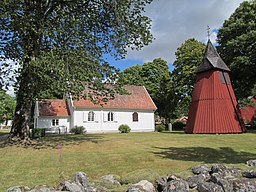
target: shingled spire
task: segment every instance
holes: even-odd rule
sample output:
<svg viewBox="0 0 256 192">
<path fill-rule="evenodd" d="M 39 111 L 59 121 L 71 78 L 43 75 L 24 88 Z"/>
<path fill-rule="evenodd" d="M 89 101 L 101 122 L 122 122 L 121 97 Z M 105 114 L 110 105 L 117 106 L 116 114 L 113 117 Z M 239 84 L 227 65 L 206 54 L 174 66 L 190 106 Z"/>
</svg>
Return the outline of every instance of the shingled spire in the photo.
<svg viewBox="0 0 256 192">
<path fill-rule="evenodd" d="M 215 69 L 220 69 L 224 71 L 230 71 L 230 70 L 221 58 L 212 44 L 210 40 L 208 40 L 205 52 L 201 63 L 197 69 L 195 73 L 199 73 L 210 70 Z"/>
</svg>

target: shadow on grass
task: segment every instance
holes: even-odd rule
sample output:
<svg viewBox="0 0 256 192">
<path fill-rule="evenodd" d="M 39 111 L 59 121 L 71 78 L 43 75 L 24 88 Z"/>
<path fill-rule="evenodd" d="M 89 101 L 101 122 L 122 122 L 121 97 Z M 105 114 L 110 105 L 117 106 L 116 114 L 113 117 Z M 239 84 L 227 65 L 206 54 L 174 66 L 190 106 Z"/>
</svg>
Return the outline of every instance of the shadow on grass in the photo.
<svg viewBox="0 0 256 192">
<path fill-rule="evenodd" d="M 102 141 L 103 136 L 98 134 L 84 134 L 78 135 L 69 134 L 65 135 L 47 135 L 40 140 L 46 144 L 56 145 L 60 144 L 65 145 L 75 144 L 79 144 L 83 142 L 90 142 L 97 143 L 101 141 Z"/>
<path fill-rule="evenodd" d="M 256 134 L 256 129 L 249 129 L 248 128 L 247 133 L 251 133 Z"/>
<path fill-rule="evenodd" d="M 5 142 L 0 143 L 0 148 L 1 148 L 14 145 L 21 147 L 39 149 L 54 148 L 58 148 L 59 146 L 78 145 L 81 143 L 85 142 L 89 142 L 98 143 L 102 141 L 103 141 L 103 136 L 102 136 L 98 134 L 93 134 L 75 135 L 68 134 L 64 135 L 46 135 L 46 136 L 39 139 L 33 139 L 28 142 L 29 143 L 23 144 L 18 143 L 12 144 Z"/>
<path fill-rule="evenodd" d="M 180 148 L 174 147 L 164 148 L 157 147 L 153 148 L 161 151 L 157 152 L 152 152 L 156 155 L 161 157 L 170 159 L 175 160 L 190 161 L 208 163 L 219 163 L 234 164 L 247 163 L 245 162 L 251 159 L 256 159 L 256 153 L 240 152 L 235 151 L 231 148 L 226 147 L 222 147 L 218 149 L 211 148 L 205 147 L 188 147 Z"/>
<path fill-rule="evenodd" d="M 171 131 L 164 131 L 160 133 L 171 134 L 187 134 L 183 131 L 179 130 L 175 130 Z"/>
</svg>

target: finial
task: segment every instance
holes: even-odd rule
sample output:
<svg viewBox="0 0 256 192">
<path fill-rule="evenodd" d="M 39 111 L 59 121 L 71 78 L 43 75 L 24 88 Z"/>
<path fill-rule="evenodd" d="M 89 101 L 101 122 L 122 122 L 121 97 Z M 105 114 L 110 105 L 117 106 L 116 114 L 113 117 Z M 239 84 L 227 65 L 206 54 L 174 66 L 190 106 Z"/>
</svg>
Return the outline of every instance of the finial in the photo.
<svg viewBox="0 0 256 192">
<path fill-rule="evenodd" d="M 207 26 L 207 30 L 208 40 L 210 40 L 210 28 L 208 24 Z"/>
</svg>

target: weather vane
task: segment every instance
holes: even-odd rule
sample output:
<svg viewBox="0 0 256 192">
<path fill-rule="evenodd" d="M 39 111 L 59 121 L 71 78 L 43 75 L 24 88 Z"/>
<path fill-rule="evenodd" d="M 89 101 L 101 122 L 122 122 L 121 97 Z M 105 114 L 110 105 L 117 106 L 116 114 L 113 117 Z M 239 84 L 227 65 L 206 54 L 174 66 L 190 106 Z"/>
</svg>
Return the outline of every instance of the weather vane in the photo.
<svg viewBox="0 0 256 192">
<path fill-rule="evenodd" d="M 208 40 L 210 40 L 210 28 L 208 24 L 207 26 L 207 30 Z"/>
</svg>

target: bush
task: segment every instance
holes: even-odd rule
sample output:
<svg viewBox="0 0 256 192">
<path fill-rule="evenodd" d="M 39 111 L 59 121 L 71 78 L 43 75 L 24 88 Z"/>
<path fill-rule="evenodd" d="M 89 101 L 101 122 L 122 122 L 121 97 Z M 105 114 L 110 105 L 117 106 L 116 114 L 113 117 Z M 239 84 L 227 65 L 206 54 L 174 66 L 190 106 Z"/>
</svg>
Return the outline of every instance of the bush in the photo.
<svg viewBox="0 0 256 192">
<path fill-rule="evenodd" d="M 165 125 L 161 124 L 157 125 L 156 126 L 156 131 L 159 132 L 165 131 Z"/>
<path fill-rule="evenodd" d="M 86 131 L 85 127 L 81 126 L 77 126 L 73 127 L 70 131 L 71 133 L 78 134 L 82 134 L 86 133 Z"/>
<path fill-rule="evenodd" d="M 175 121 L 172 125 L 172 129 L 175 130 L 184 130 L 185 124 L 184 122 L 180 121 Z"/>
<path fill-rule="evenodd" d="M 32 131 L 32 138 L 38 138 L 46 136 L 45 135 L 45 128 L 33 128 Z"/>
<path fill-rule="evenodd" d="M 128 133 L 132 130 L 131 129 L 128 125 L 124 124 L 123 124 L 119 126 L 118 130 L 122 133 Z"/>
<path fill-rule="evenodd" d="M 256 128 L 256 120 L 253 120 L 247 124 L 246 128 L 249 130 L 255 130 Z"/>
</svg>

